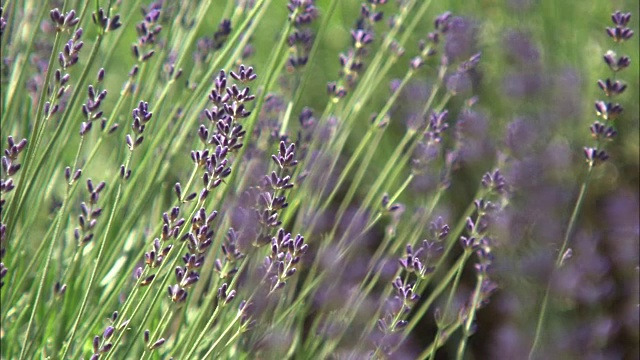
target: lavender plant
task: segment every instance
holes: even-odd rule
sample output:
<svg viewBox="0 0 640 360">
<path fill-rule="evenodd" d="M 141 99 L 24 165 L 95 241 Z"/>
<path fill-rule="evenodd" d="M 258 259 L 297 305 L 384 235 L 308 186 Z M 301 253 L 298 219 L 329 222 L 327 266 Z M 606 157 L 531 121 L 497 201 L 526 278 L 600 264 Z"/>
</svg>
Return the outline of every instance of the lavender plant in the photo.
<svg viewBox="0 0 640 360">
<path fill-rule="evenodd" d="M 447 11 L 429 1 L 343 0 L 167 1 L 57 1 L 36 5 L 24 0 L 8 0 L 0 8 L 1 123 L 4 146 L 0 206 L 0 353 L 2 358 L 178 359 L 293 358 L 336 359 L 422 359 L 483 357 L 492 329 L 484 314 L 492 311 L 495 297 L 515 293 L 501 268 L 511 240 L 508 229 L 519 214 L 522 189 L 515 173 L 522 159 L 513 142 L 499 143 L 501 133 L 517 133 L 513 123 L 506 129 L 488 98 L 492 86 L 490 45 L 480 37 L 487 25 L 463 11 Z M 604 58 L 614 75 L 598 83 L 608 100 L 595 102 L 599 120 L 591 128 L 596 143 L 585 150 L 589 167 L 554 270 L 562 272 L 595 166 L 607 158 L 603 144 L 619 132 L 612 122 L 623 110 L 611 97 L 636 90 L 616 77 L 631 61 L 608 51 Z M 608 35 L 618 43 L 631 39 L 630 14 L 616 12 Z M 532 354 L 543 333 L 547 288 Z"/>
<path fill-rule="evenodd" d="M 598 120 L 594 121 L 590 128 L 591 133 L 594 140 L 594 145 L 583 149 L 588 168 L 569 221 L 563 241 L 558 253 L 555 263 L 554 271 L 560 271 L 565 263 L 572 257 L 573 251 L 569 244 L 571 238 L 590 183 L 594 168 L 610 158 L 608 154 L 604 148 L 607 142 L 613 141 L 617 134 L 616 126 L 614 122 L 623 112 L 623 106 L 613 99 L 623 93 L 628 86 L 618 78 L 618 73 L 628 67 L 631 61 L 629 57 L 624 55 L 618 56 L 613 50 L 609 50 L 602 56 L 611 71 L 612 77 L 604 80 L 598 80 L 597 85 L 603 92 L 606 100 L 595 100 L 595 109 Z M 635 33 L 627 26 L 631 18 L 631 13 L 624 13 L 617 11 L 610 16 L 614 27 L 606 27 L 606 33 L 617 45 L 629 40 Z M 550 293 L 551 284 L 549 283 L 542 302 L 535 335 L 529 356 L 529 358 L 534 358 L 542 334 Z"/>
</svg>

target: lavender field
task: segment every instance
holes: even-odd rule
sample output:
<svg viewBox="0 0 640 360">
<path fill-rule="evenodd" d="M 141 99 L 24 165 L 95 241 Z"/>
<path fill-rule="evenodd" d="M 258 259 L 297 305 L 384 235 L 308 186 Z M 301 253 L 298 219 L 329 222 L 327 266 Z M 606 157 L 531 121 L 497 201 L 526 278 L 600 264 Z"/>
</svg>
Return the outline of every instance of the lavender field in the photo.
<svg viewBox="0 0 640 360">
<path fill-rule="evenodd" d="M 640 359 L 640 55 L 637 1 L 565 1 L 517 0 L 467 2 L 419 0 L 45 0 L 2 0 L 0 11 L 0 146 L 3 152 L 0 186 L 0 359 L 8 359 L 554 359 Z"/>
</svg>

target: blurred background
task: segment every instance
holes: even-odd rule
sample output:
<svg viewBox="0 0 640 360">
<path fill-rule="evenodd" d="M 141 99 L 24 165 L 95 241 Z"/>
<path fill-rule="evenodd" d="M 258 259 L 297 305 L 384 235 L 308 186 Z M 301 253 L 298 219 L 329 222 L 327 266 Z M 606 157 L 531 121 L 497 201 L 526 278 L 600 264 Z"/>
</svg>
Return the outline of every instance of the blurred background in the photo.
<svg viewBox="0 0 640 360">
<path fill-rule="evenodd" d="M 604 97 L 596 82 L 612 75 L 601 56 L 609 49 L 632 58 L 632 65 L 618 76 L 628 84 L 627 91 L 616 99 L 625 107 L 624 115 L 615 123 L 619 137 L 607 147 L 611 159 L 595 170 L 571 245 L 573 257 L 557 277 L 553 279 L 542 359 L 635 359 L 639 358 L 639 169 L 640 148 L 639 125 L 639 63 L 638 29 L 639 5 L 637 1 L 610 1 L 481 0 L 475 1 L 434 1 L 428 16 L 407 45 L 405 59 L 410 59 L 417 51 L 417 42 L 433 29 L 433 17 L 450 10 L 455 18 L 444 51 L 450 58 L 464 59 L 477 52 L 482 52 L 482 61 L 469 80 L 470 85 L 450 103 L 452 123 L 465 137 L 462 164 L 453 175 L 453 183 L 441 210 L 453 219 L 468 204 L 482 174 L 496 165 L 497 152 L 508 156 L 506 173 L 515 193 L 501 227 L 494 272 L 500 288 L 487 308 L 479 313 L 478 331 L 471 339 L 472 359 L 523 359 L 528 354 L 545 288 L 587 168 L 582 149 L 593 144 L 588 127 L 596 120 L 593 102 Z M 323 83 L 337 79 L 339 68 L 337 54 L 350 46 L 349 32 L 357 16 L 360 0 L 340 2 L 327 37 L 323 38 L 318 58 L 310 62 L 314 69 L 313 85 L 306 88 L 302 103 L 320 111 L 327 99 Z M 390 153 L 404 132 L 407 118 L 419 109 L 436 71 L 435 63 L 425 69 L 424 81 L 415 81 L 399 106 L 392 110 L 390 131 L 379 154 Z M 636 35 L 626 43 L 616 44 L 606 35 L 605 26 L 612 26 L 610 15 L 617 10 L 632 13 L 631 27 Z M 370 104 L 372 113 L 377 111 L 390 93 L 391 82 L 404 74 L 408 62 L 398 61 L 388 83 L 380 83 L 381 90 Z M 254 41 L 256 68 L 276 35 L 264 30 Z M 399 200 L 409 205 L 430 187 L 417 184 Z M 454 109 L 473 96 L 478 96 L 472 115 L 457 114 Z M 266 28 L 280 28 L 285 8 L 282 14 L 274 14 Z M 443 358 L 451 357 L 455 350 L 446 348 L 438 354 Z M 330 1 L 320 0 L 317 7 L 326 9 Z M 425 337 L 432 338 L 432 329 L 424 326 Z M 363 129 L 368 118 L 362 116 Z"/>
</svg>

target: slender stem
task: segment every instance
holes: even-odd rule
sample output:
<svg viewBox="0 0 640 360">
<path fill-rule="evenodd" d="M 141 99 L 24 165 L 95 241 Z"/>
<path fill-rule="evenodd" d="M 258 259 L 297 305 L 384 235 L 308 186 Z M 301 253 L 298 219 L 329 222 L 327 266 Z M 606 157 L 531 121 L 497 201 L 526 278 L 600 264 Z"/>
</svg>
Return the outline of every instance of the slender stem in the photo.
<svg viewBox="0 0 640 360">
<path fill-rule="evenodd" d="M 472 303 L 464 325 L 463 335 L 458 348 L 456 360 L 463 360 L 466 344 L 470 335 L 472 325 L 475 318 L 475 314 L 479 305 L 481 296 L 481 289 L 485 274 L 481 273 L 478 276 L 476 286 L 474 292 Z"/>
<path fill-rule="evenodd" d="M 42 293 L 46 279 L 49 274 L 49 269 L 52 258 L 54 246 L 55 244 L 61 228 L 62 216 L 59 216 L 56 223 L 54 232 L 50 239 L 49 248 L 44 267 L 38 288 L 31 312 L 27 329 L 22 346 L 22 350 L 19 358 L 20 360 L 24 359 L 26 355 L 27 343 L 31 343 L 30 334 L 34 323 L 35 315 L 42 298 Z M 68 204 L 69 190 L 70 185 L 68 185 L 62 208 L 59 214 L 64 214 Z"/>
<path fill-rule="evenodd" d="M 2 92 L 7 96 L 6 107 L 5 106 L 7 116 L 11 116 L 14 106 L 17 105 L 18 101 L 14 101 L 13 97 L 20 92 L 14 90 L 19 88 L 23 81 L 25 75 L 28 71 L 28 66 L 22 65 L 24 66 L 13 67 L 19 71 L 16 81 L 12 82 L 15 86 L 10 86 L 8 90 Z M 30 37 L 27 43 L 27 47 L 24 52 L 25 61 L 28 61 L 35 43 L 36 36 L 38 31 L 30 31 Z M 42 5 L 34 24 L 38 24 L 42 23 L 47 7 Z M 15 46 L 12 50 L 16 53 L 10 53 L 9 56 L 13 59 L 17 59 L 19 46 Z M 28 22 L 30 18 L 25 16 L 22 22 Z M 5 40 L 6 41 L 1 41 L 5 44 L 10 42 Z M 10 34 L 3 34 L 6 38 Z M 14 12 L 16 7 L 14 5 Z M 7 5 L 5 4 L 5 10 Z M 26 25 L 25 28 L 29 28 Z"/>
<path fill-rule="evenodd" d="M 57 32 L 55 37 L 54 44 L 47 68 L 51 70 L 46 73 L 45 79 L 36 109 L 35 122 L 33 129 L 33 135 L 31 140 L 27 145 L 27 154 L 22 165 L 22 170 L 23 176 L 17 185 L 14 195 L 8 205 L 5 214 L 10 218 L 6 221 L 6 237 L 10 239 L 16 223 L 19 212 L 15 207 L 20 205 L 28 193 L 24 188 L 27 181 L 34 177 L 30 170 L 30 166 L 35 160 L 39 143 L 38 139 L 46 123 L 44 118 L 43 111 L 46 96 L 46 92 L 49 86 L 52 74 L 53 65 L 55 61 L 57 50 L 62 40 L 61 32 Z"/>
<path fill-rule="evenodd" d="M 568 245 L 576 224 L 577 224 L 577 220 L 584 201 L 586 193 L 588 189 L 594 166 L 590 165 L 585 179 L 580 189 L 580 191 L 573 210 L 564 239 L 564 240 L 556 259 L 556 268 L 560 268 L 563 264 L 563 259 Z"/>
<path fill-rule="evenodd" d="M 426 359 L 428 355 L 434 353 L 436 350 L 444 345 L 446 341 L 441 340 L 440 338 L 436 338 L 416 359 Z M 463 324 L 462 320 L 458 319 L 455 323 L 450 325 L 446 329 L 440 332 L 445 340 L 449 335 L 457 330 Z"/>
<path fill-rule="evenodd" d="M 322 38 L 325 34 L 329 24 L 329 22 L 337 7 L 337 4 L 341 2 L 340 0 L 332 0 L 326 12 L 322 16 L 323 20 L 317 33 L 312 46 L 304 72 L 296 90 L 295 96 L 292 102 L 295 106 L 299 103 L 303 93 L 303 90 L 312 74 L 315 74 L 312 67 L 316 57 Z"/>
<path fill-rule="evenodd" d="M 81 319 L 88 304 L 88 298 L 92 292 L 92 288 L 96 278 L 99 269 L 101 265 L 101 261 L 105 250 L 105 246 L 109 235 L 109 231 L 112 226 L 115 214 L 118 209 L 119 202 L 122 191 L 124 179 L 121 179 L 118 185 L 118 190 L 117 190 L 113 205 L 106 228 L 100 244 L 100 248 L 90 277 L 89 283 L 87 286 L 78 314 L 74 323 L 67 343 L 62 354 L 61 358 L 65 359 L 69 350 L 71 347 Z M 124 167 L 128 170 L 133 154 L 131 150 L 128 154 Z"/>
<path fill-rule="evenodd" d="M 550 297 L 551 282 L 557 272 L 563 265 L 563 263 L 570 239 L 574 229 L 588 189 L 590 182 L 594 166 L 590 164 L 587 174 L 581 188 L 572 213 L 564 239 L 563 243 L 557 255 L 554 267 L 548 280 L 538 317 L 534 339 L 529 354 L 529 359 L 534 359 L 540 343 Z"/>
<path fill-rule="evenodd" d="M 533 343 L 529 353 L 528 358 L 531 360 L 535 358 L 535 355 L 541 340 L 542 336 L 542 331 L 546 315 L 550 292 L 551 286 L 551 281 L 548 281 L 546 288 L 539 315 L 536 328 L 536 331 Z"/>
<path fill-rule="evenodd" d="M 72 109 L 75 109 L 75 104 L 81 91 L 79 90 L 82 86 L 87 76 L 90 68 L 96 57 L 102 41 L 103 37 L 99 34 L 89 56 L 87 65 L 83 70 L 78 82 L 76 89 L 72 94 L 69 102 L 62 117 L 64 119 L 68 119 Z M 61 123 L 55 130 L 54 133 L 44 149 L 40 152 L 41 154 L 36 163 L 33 174 L 40 174 L 44 163 L 52 161 L 51 151 L 53 144 L 57 143 L 57 140 L 62 131 L 65 127 L 65 124 L 69 125 L 69 121 Z M 37 176 L 31 176 L 20 183 L 26 182 L 24 194 L 27 194 L 33 186 Z M 17 208 L 15 211 L 19 213 L 24 203 L 25 197 L 21 196 L 17 204 Z M 62 143 L 66 143 L 69 138 L 70 134 L 68 131 Z M 55 157 L 59 159 L 59 155 Z"/>
<path fill-rule="evenodd" d="M 158 340 L 159 333 L 164 330 L 164 329 L 171 319 L 173 314 L 171 307 L 164 311 L 162 318 L 160 320 L 156 329 L 150 338 L 152 343 Z M 150 357 L 153 351 L 153 350 L 149 349 L 149 346 L 146 346 L 140 358 L 141 360 L 145 360 L 147 353 Z"/>
<path fill-rule="evenodd" d="M 240 311 L 238 313 L 225 329 L 223 332 L 205 354 L 202 358 L 204 360 L 208 358 L 216 348 L 218 345 L 231 330 L 236 323 L 240 319 L 241 315 Z"/>
<path fill-rule="evenodd" d="M 223 306 L 224 299 L 220 299 L 219 303 L 216 307 L 213 314 L 209 319 L 205 326 L 201 329 L 200 333 L 188 353 L 184 359 L 191 359 L 198 346 L 207 332 L 207 329 L 210 329 L 214 322 L 218 317 Z"/>
<path fill-rule="evenodd" d="M 164 290 L 158 290 L 151 300 L 151 304 L 147 304 L 147 310 L 143 316 L 143 318 L 140 323 L 143 326 L 149 316 L 161 294 L 165 294 Z M 149 284 L 133 311 L 132 314 L 127 314 L 127 318 L 131 319 L 136 315 L 148 297 L 152 289 L 151 283 Z M 124 334 L 122 331 L 113 342 L 113 348 L 106 356 L 105 360 L 109 360 L 115 353 L 116 346 L 119 342 Z M 174 246 L 170 251 L 168 255 L 174 253 L 181 254 L 186 246 L 186 242 L 183 242 L 179 249 L 176 251 Z M 167 272 L 164 277 L 159 289 L 166 289 L 166 284 L 172 272 Z M 198 202 L 188 218 L 192 218 L 202 203 Z M 174 268 L 180 256 L 175 256 L 169 267 Z M 168 261 L 163 261 L 157 271 L 158 275 L 164 268 Z M 142 330 L 142 327 L 140 326 L 132 338 L 137 338 Z M 182 228 L 182 232 L 178 237 L 182 236 L 186 228 L 186 226 Z M 130 350 L 133 345 L 131 342 L 129 349 Z"/>
</svg>

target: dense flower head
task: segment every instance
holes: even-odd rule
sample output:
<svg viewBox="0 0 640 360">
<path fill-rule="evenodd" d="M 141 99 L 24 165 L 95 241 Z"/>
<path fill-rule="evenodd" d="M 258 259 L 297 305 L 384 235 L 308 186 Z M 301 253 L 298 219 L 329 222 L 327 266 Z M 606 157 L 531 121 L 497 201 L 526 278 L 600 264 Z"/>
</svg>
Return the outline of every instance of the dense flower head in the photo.
<svg viewBox="0 0 640 360">
<path fill-rule="evenodd" d="M 65 70 L 70 67 L 74 65 L 78 62 L 79 58 L 79 53 L 82 48 L 84 44 L 80 39 L 83 33 L 82 28 L 77 29 L 73 36 L 63 47 L 63 51 L 59 53 L 58 58 L 59 65 Z"/>
<path fill-rule="evenodd" d="M 418 277 L 423 277 L 435 271 L 435 262 L 444 249 L 442 242 L 446 240 L 450 230 L 448 225 L 443 221 L 442 217 L 438 217 L 435 221 L 431 223 L 429 228 L 430 236 L 428 239 L 424 239 L 415 250 L 411 244 L 407 244 L 405 251 L 406 255 L 398 260 L 404 270 L 410 273 L 415 272 Z"/>
<path fill-rule="evenodd" d="M 606 30 L 607 34 L 616 42 L 622 42 L 628 40 L 633 36 L 633 32 L 627 25 L 631 18 L 631 13 L 624 13 L 617 11 L 611 15 L 611 19 L 615 26 L 616 27 L 607 27 Z"/>
<path fill-rule="evenodd" d="M 76 17 L 76 12 L 72 9 L 66 13 L 62 13 L 58 8 L 56 8 L 50 11 L 50 17 L 52 21 L 56 24 L 57 31 L 61 31 L 74 28 L 80 21 L 80 18 Z"/>
<path fill-rule="evenodd" d="M 607 151 L 603 149 L 604 145 L 604 141 L 611 141 L 616 137 L 617 133 L 614 123 L 622 114 L 624 110 L 622 105 L 613 101 L 616 97 L 620 95 L 627 89 L 627 85 L 615 76 L 619 72 L 627 68 L 630 63 L 629 57 L 625 56 L 618 57 L 616 53 L 609 49 L 604 56 L 604 60 L 614 74 L 613 78 L 607 78 L 604 80 L 598 80 L 597 84 L 606 98 L 606 100 L 596 100 L 594 104 L 596 116 L 601 119 L 594 121 L 590 128 L 591 133 L 596 142 L 595 146 L 589 146 L 584 148 L 584 155 L 590 167 L 603 163 L 610 157 Z M 612 38 L 615 43 L 620 43 L 629 39 L 633 36 L 633 32 L 627 25 L 631 17 L 631 13 L 623 13 L 618 11 L 612 14 L 611 19 L 615 26 L 614 28 L 606 27 L 607 34 Z"/>
<path fill-rule="evenodd" d="M 101 27 L 104 32 L 108 32 L 113 31 L 121 27 L 122 23 L 120 20 L 120 16 L 121 15 L 117 14 L 110 18 L 103 8 L 99 8 L 97 12 L 92 12 L 92 19 L 95 24 Z"/>
<path fill-rule="evenodd" d="M 144 62 L 150 59 L 154 55 L 155 51 L 153 47 L 157 40 L 158 36 L 162 29 L 162 27 L 159 23 L 161 12 L 161 5 L 158 3 L 150 6 L 150 10 L 146 11 L 143 8 L 144 20 L 135 27 L 138 35 L 137 42 L 132 45 L 132 52 L 137 61 Z"/>
<path fill-rule="evenodd" d="M 314 20 L 318 15 L 318 11 L 315 5 L 315 0 L 289 0 L 287 7 L 290 13 L 289 17 L 293 20 L 297 27 L 304 24 L 308 24 Z"/>
<path fill-rule="evenodd" d="M 304 243 L 304 238 L 299 234 L 292 238 L 291 233 L 287 233 L 284 229 L 280 228 L 271 240 L 271 252 L 269 256 L 265 257 L 262 270 L 265 278 L 270 284 L 269 291 L 270 293 L 283 288 L 286 284 L 288 279 L 296 273 L 297 269 L 295 266 L 299 263 L 301 256 L 307 253 L 308 245 Z"/>
</svg>

